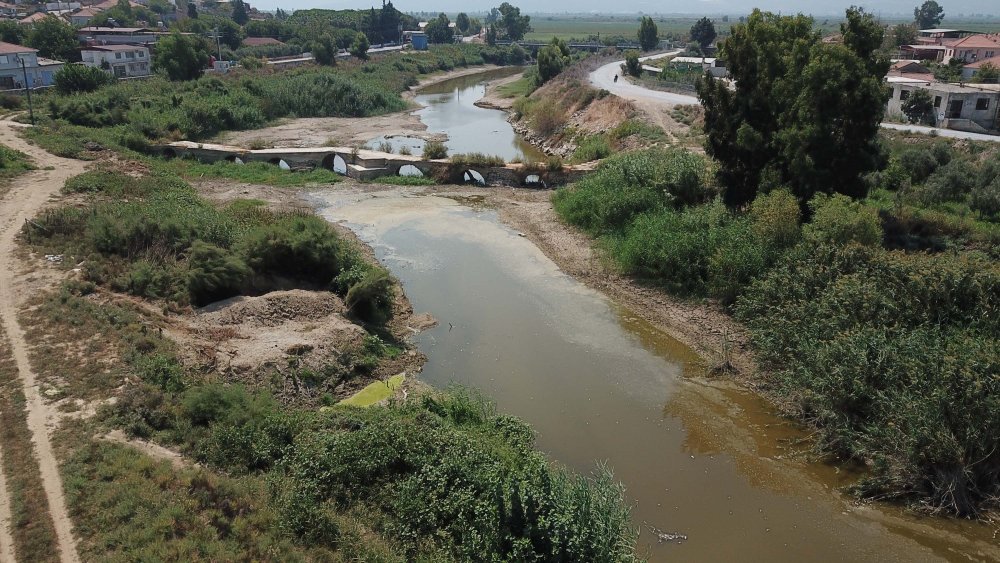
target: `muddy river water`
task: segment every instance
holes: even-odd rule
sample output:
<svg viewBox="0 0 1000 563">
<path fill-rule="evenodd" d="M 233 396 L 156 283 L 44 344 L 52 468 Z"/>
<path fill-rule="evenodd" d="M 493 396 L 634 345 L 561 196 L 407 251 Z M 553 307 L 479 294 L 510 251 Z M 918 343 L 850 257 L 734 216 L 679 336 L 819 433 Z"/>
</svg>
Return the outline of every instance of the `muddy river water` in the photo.
<svg viewBox="0 0 1000 563">
<path fill-rule="evenodd" d="M 326 219 L 345 223 L 376 250 L 378 257 L 401 281 L 417 312 L 430 312 L 440 324 L 415 338 L 429 359 L 420 378 L 438 388 L 457 383 L 481 390 L 504 411 L 529 421 L 538 433 L 537 445 L 555 461 L 586 474 L 605 461 L 626 486 L 636 526 L 641 526 L 640 551 L 652 561 L 960 561 L 996 559 L 999 553 L 990 526 L 911 516 L 892 508 L 855 505 L 836 489 L 854 478 L 848 472 L 817 462 L 807 462 L 793 441 L 803 436 L 754 397 L 727 384 L 702 377 L 702 363 L 688 348 L 564 274 L 526 238 L 500 224 L 494 211 L 472 208 L 452 198 L 419 194 L 417 189 L 396 189 L 374 194 L 334 189 L 314 194 Z M 687 535 L 687 542 L 658 542 L 652 528 Z"/>
</svg>

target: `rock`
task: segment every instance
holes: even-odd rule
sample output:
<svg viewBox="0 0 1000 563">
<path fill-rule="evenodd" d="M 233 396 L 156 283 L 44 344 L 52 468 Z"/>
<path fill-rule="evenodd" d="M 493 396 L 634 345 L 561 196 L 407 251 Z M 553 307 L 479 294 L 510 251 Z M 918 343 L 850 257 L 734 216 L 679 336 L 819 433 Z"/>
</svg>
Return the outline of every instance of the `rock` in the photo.
<svg viewBox="0 0 1000 563">
<path fill-rule="evenodd" d="M 88 151 L 94 152 L 103 151 L 104 147 L 100 144 L 92 141 L 90 141 L 84 144 L 84 148 Z"/>
</svg>

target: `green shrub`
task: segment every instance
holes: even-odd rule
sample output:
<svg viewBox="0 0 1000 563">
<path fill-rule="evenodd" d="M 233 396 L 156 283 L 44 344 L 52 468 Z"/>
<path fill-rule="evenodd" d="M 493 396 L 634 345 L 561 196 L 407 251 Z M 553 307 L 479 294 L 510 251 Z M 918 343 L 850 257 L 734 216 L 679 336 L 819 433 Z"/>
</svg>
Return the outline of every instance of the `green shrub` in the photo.
<svg viewBox="0 0 1000 563">
<path fill-rule="evenodd" d="M 612 151 L 610 143 L 605 135 L 590 135 L 581 140 L 578 145 L 572 156 L 572 161 L 577 163 L 590 162 L 596 160 L 600 160 L 610 156 Z"/>
<path fill-rule="evenodd" d="M 448 158 L 448 150 L 445 144 L 437 141 L 429 141 L 424 144 L 422 155 L 424 159 L 431 160 L 436 160 Z"/>
<path fill-rule="evenodd" d="M 546 162 L 546 167 L 549 172 L 559 172 L 563 170 L 564 164 L 563 160 L 559 155 L 554 155 L 549 157 Z"/>
<path fill-rule="evenodd" d="M 243 286 L 249 281 L 250 269 L 242 259 L 231 252 L 211 244 L 196 239 L 190 248 L 188 256 L 188 288 L 192 304 L 203 305 L 239 294 Z"/>
<path fill-rule="evenodd" d="M 806 239 L 815 243 L 845 245 L 852 242 L 867 246 L 879 246 L 883 239 L 883 229 L 876 209 L 867 206 L 860 202 L 856 202 L 845 196 L 838 194 L 831 196 L 819 194 L 808 203 L 813 214 L 811 222 L 805 226 L 803 233 Z"/>
<path fill-rule="evenodd" d="M 992 219 L 997 219 L 1000 215 L 1000 177 L 998 177 L 991 184 L 980 187 L 978 186 L 972 189 L 969 204 L 971 209 L 978 212 L 984 217 Z"/>
<path fill-rule="evenodd" d="M 458 165 L 486 167 L 502 167 L 506 165 L 506 161 L 501 157 L 493 155 L 488 155 L 480 153 L 471 153 L 467 154 L 461 154 L 453 155 L 450 159 L 451 163 Z"/>
<path fill-rule="evenodd" d="M 923 183 L 938 167 L 939 163 L 930 150 L 923 148 L 913 148 L 902 151 L 899 155 L 899 161 L 903 168 L 909 172 L 911 182 L 915 184 Z"/>
<path fill-rule="evenodd" d="M 345 265 L 342 260 L 346 247 L 325 221 L 314 216 L 291 216 L 280 218 L 272 223 L 258 227 L 249 232 L 240 244 L 240 252 L 247 265 L 258 275 L 280 276 L 304 281 L 320 286 L 328 286 Z"/>
<path fill-rule="evenodd" d="M 927 179 L 925 184 L 916 191 L 917 196 L 924 204 L 931 205 L 951 201 L 963 201 L 976 184 L 975 170 L 971 163 L 957 158 L 940 167 Z"/>
<path fill-rule="evenodd" d="M 801 212 L 797 199 L 788 190 L 777 190 L 767 194 L 759 195 L 752 204 L 750 212 L 753 233 L 756 238 L 775 248 L 789 248 L 798 243 L 801 238 Z"/>
<path fill-rule="evenodd" d="M 351 315 L 369 323 L 381 324 L 392 318 L 392 307 L 394 300 L 394 282 L 387 272 L 379 268 L 368 271 L 363 278 L 351 286 L 346 295 L 345 302 Z"/>
<path fill-rule="evenodd" d="M 66 64 L 54 77 L 54 87 L 57 92 L 65 95 L 97 91 L 100 87 L 114 83 L 115 79 L 110 73 L 96 67 L 90 67 L 79 64 Z"/>
</svg>

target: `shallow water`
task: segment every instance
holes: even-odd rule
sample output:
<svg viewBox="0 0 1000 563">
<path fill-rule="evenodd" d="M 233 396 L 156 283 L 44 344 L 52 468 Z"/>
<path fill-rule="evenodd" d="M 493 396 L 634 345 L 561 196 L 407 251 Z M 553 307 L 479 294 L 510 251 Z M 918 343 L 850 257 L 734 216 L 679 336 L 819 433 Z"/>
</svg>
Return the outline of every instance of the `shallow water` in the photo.
<svg viewBox="0 0 1000 563">
<path fill-rule="evenodd" d="M 506 160 L 542 161 L 546 156 L 514 132 L 503 111 L 481 108 L 473 105 L 485 95 L 487 82 L 522 72 L 521 68 L 501 68 L 447 80 L 420 90 L 414 100 L 424 107 L 416 112 L 431 133 L 444 133 L 448 138 L 446 144 L 450 154 L 480 153 L 502 157 Z M 368 146 L 376 150 L 381 143 L 388 143 L 396 153 L 404 147 L 416 156 L 422 154 L 424 140 L 415 137 L 397 136 L 393 137 L 379 137 L 369 142 Z"/>
<path fill-rule="evenodd" d="M 317 194 L 324 216 L 352 227 L 402 282 L 416 312 L 431 312 L 440 324 L 415 339 L 429 359 L 420 378 L 439 388 L 455 382 L 482 390 L 501 410 L 529 421 L 538 433 L 538 446 L 558 462 L 582 472 L 591 472 L 599 461 L 607 461 L 628 489 L 636 525 L 641 526 L 640 551 L 654 561 L 883 561 L 996 560 L 997 546 L 987 526 L 934 519 L 919 520 L 895 510 L 855 506 L 835 490 L 856 476 L 820 463 L 807 463 L 793 442 L 804 437 L 795 427 L 772 414 L 763 402 L 737 388 L 702 378 L 702 363 L 691 350 L 563 273 L 528 240 L 500 224 L 494 212 L 471 209 L 444 197 L 416 196 L 409 190 L 364 195 L 333 190 Z M 651 527 L 689 536 L 683 543 L 658 543 Z"/>
</svg>

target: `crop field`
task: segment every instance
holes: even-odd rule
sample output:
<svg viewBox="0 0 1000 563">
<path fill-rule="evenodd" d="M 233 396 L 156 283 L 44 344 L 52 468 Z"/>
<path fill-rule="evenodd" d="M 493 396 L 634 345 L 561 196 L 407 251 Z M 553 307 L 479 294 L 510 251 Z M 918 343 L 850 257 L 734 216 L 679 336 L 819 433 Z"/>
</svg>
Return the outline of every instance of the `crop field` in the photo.
<svg viewBox="0 0 1000 563">
<path fill-rule="evenodd" d="M 526 40 L 548 40 L 555 36 L 564 39 L 585 39 L 591 36 L 609 37 L 620 36 L 628 38 L 635 38 L 641 16 L 633 14 L 605 15 L 582 14 L 578 15 L 556 15 L 532 14 L 531 18 L 532 31 L 526 36 Z M 661 39 L 686 40 L 690 28 L 701 16 L 653 16 L 658 28 Z M 964 18 L 946 19 L 940 26 L 978 32 L 1000 32 L 1000 17 L 994 18 Z M 720 38 L 728 35 L 731 25 L 739 23 L 740 16 L 708 15 L 713 21 Z M 839 29 L 841 19 L 836 17 L 816 16 L 816 27 L 825 33 L 833 33 Z M 910 22 L 900 16 L 883 18 L 883 23 L 890 25 Z"/>
</svg>

